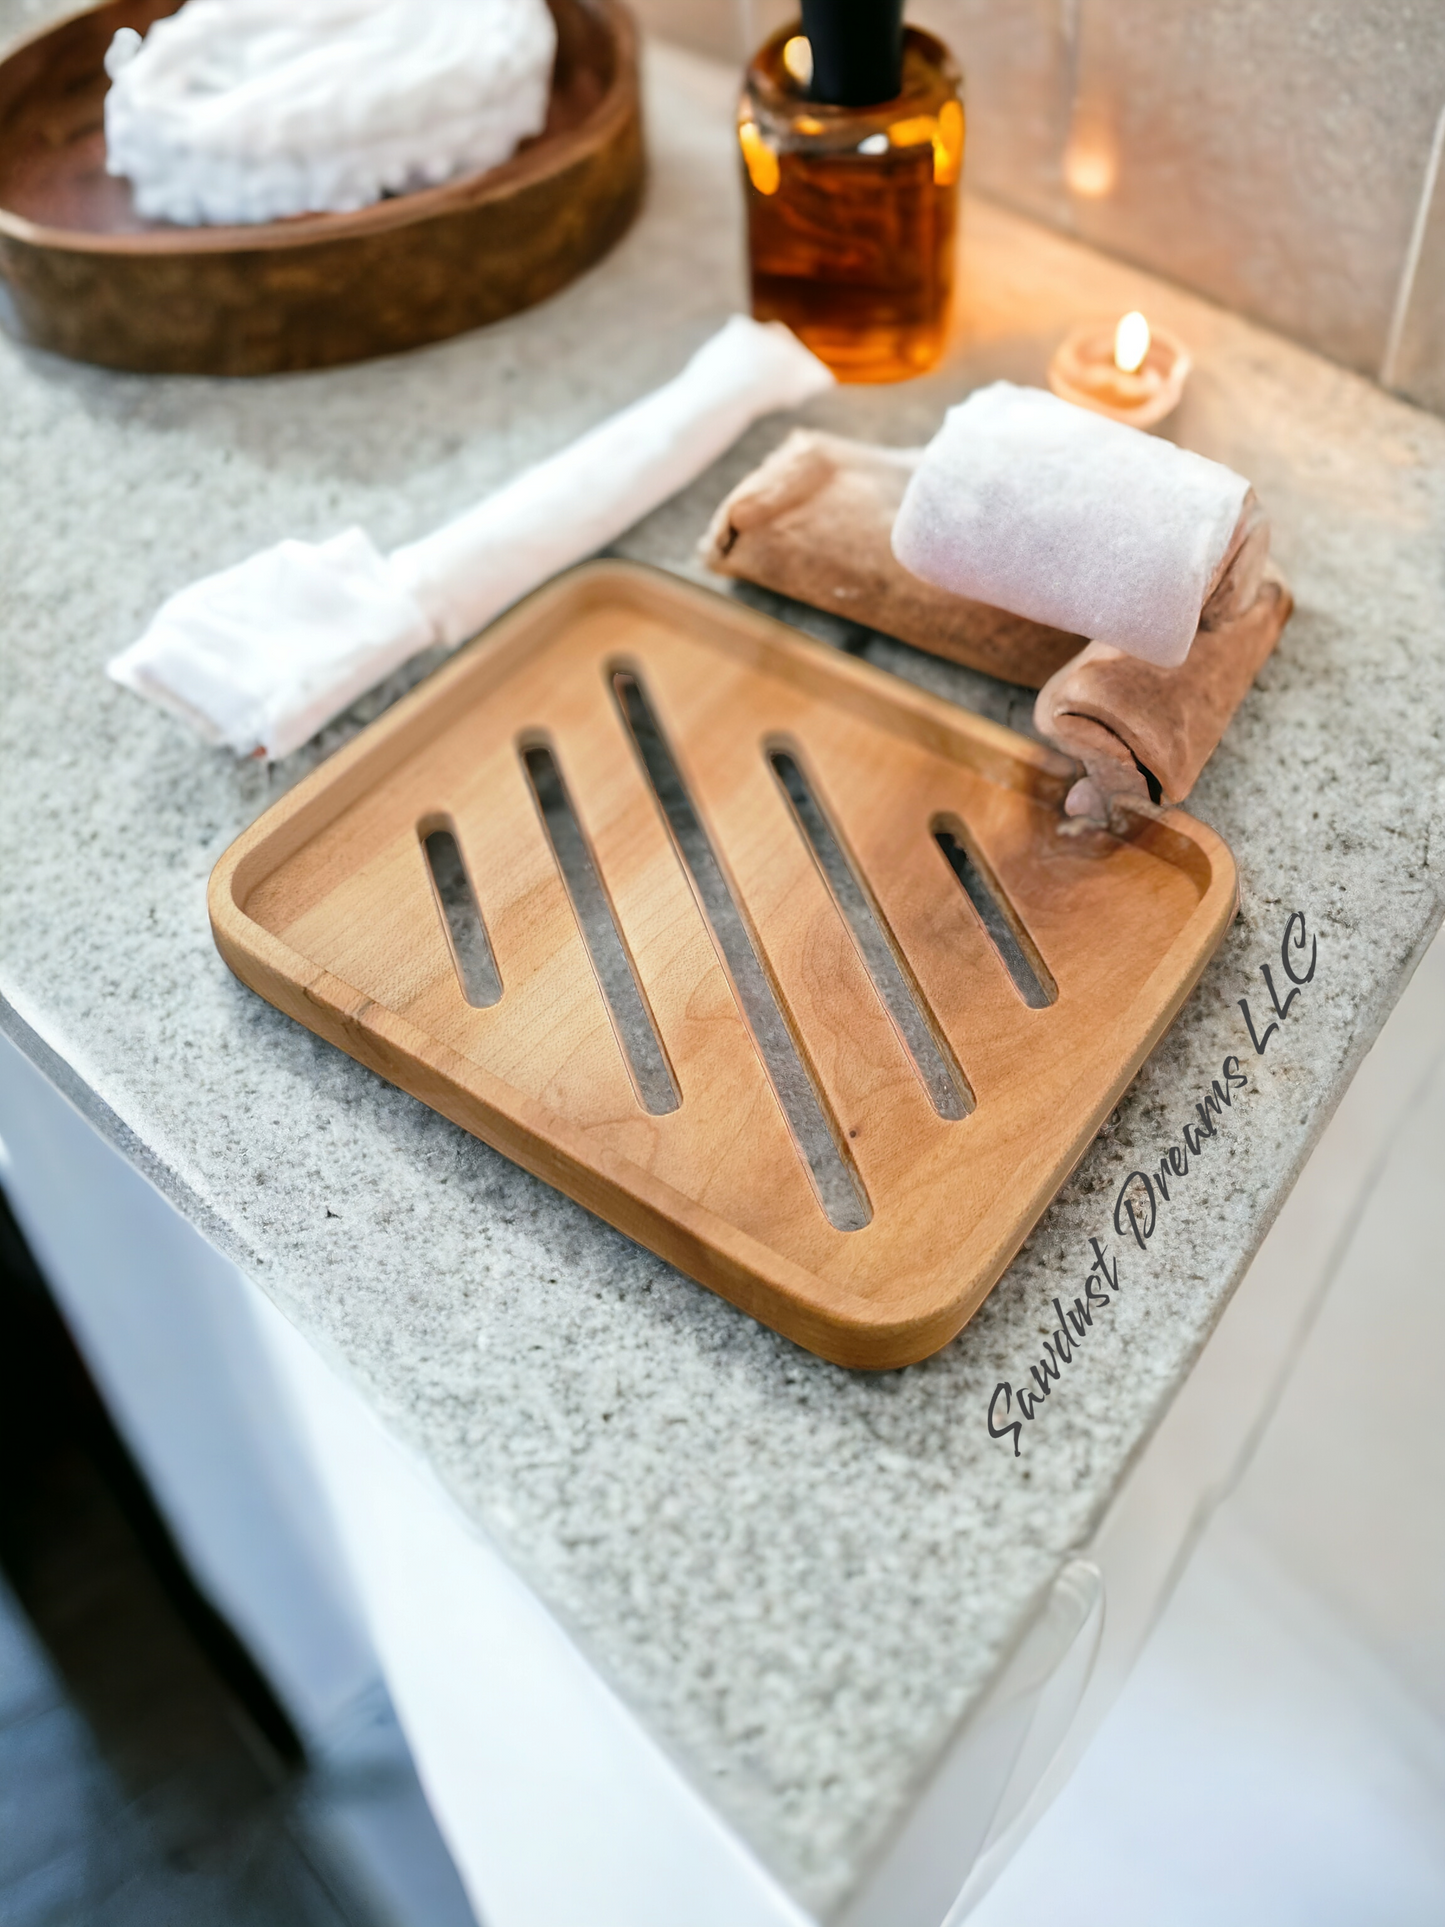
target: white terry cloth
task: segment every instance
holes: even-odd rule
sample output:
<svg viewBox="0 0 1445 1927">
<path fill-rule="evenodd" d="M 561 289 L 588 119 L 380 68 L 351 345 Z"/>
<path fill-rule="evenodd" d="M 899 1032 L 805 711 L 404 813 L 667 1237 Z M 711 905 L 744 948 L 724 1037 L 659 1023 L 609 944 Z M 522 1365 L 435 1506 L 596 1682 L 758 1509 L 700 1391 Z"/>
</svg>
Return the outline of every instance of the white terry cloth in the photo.
<svg viewBox="0 0 1445 1927">
<path fill-rule="evenodd" d="M 433 624 L 364 532 L 354 527 L 320 545 L 287 539 L 239 564 L 199 580 L 165 601 L 142 638 L 107 665 L 112 679 L 181 716 L 208 742 L 248 754 L 264 748 L 273 758 L 288 754 L 385 675 L 436 639 Z"/>
<path fill-rule="evenodd" d="M 949 412 L 909 484 L 894 525 L 892 550 L 905 569 L 940 588 L 1114 647 L 1165 668 L 1178 665 L 1189 652 L 1206 598 L 1229 547 L 1250 484 L 1221 464 L 1032 388 L 997 381 Z"/>
<path fill-rule="evenodd" d="M 142 637 L 107 666 L 112 679 L 182 716 L 207 740 L 245 754 L 286 755 L 420 649 L 440 643 L 455 646 L 547 577 L 601 548 L 697 476 L 759 416 L 800 404 L 833 384 L 832 373 L 782 325 L 735 316 L 701 347 L 675 379 L 614 416 L 430 536 L 384 557 L 356 527 L 319 545 L 287 540 L 178 592 L 163 605 Z"/>
<path fill-rule="evenodd" d="M 508 160 L 521 140 L 543 131 L 558 34 L 546 0 L 187 0 L 177 13 L 154 22 L 143 39 L 132 27 L 118 31 L 105 60 L 112 83 L 104 105 L 108 172 L 129 177 L 140 215 L 185 224 L 265 222 L 310 211 L 344 211 Z"/>
</svg>

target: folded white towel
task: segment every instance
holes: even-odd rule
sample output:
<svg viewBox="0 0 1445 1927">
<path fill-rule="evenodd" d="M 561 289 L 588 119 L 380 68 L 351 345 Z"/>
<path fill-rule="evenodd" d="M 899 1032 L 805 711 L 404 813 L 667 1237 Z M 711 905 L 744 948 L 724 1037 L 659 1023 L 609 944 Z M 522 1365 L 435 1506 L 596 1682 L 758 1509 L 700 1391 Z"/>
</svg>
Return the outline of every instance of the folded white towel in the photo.
<svg viewBox="0 0 1445 1927">
<path fill-rule="evenodd" d="M 358 209 L 381 197 L 497 166 L 546 123 L 557 34 L 544 0 L 255 0 L 189 0 L 177 12 L 153 23 L 144 37 L 128 26 L 116 33 L 105 64 L 113 82 L 104 103 L 108 171 L 131 179 L 137 209 L 144 217 L 188 224 L 266 222 L 311 211 Z"/>
<path fill-rule="evenodd" d="M 107 665 L 112 679 L 181 715 L 209 742 L 226 744 L 240 754 L 286 755 L 377 682 L 429 644 L 457 645 L 548 576 L 598 550 L 697 476 L 760 415 L 795 406 L 833 384 L 833 375 L 786 328 L 735 316 L 694 355 L 681 374 L 425 539 L 383 557 L 356 527 L 320 545 L 288 540 L 184 589 L 164 603 L 142 638 Z"/>
<path fill-rule="evenodd" d="M 1250 484 L 1211 460 L 1038 391 L 998 381 L 950 411 L 907 488 L 893 531 L 893 553 L 910 572 L 944 590 L 1110 645 L 1160 666 L 1175 666 L 1187 657 L 1210 588 L 1230 546 Z"/>
</svg>

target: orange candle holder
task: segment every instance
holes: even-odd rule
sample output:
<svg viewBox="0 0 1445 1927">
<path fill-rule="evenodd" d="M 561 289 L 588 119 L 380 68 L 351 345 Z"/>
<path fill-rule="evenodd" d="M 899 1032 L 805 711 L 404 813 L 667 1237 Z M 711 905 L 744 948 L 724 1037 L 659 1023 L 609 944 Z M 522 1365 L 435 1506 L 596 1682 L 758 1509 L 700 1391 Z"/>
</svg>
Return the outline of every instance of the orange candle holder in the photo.
<svg viewBox="0 0 1445 1927">
<path fill-rule="evenodd" d="M 1130 369 L 1119 366 L 1115 356 L 1117 323 L 1096 321 L 1076 327 L 1057 348 L 1048 368 L 1049 389 L 1061 398 L 1127 424 L 1146 429 L 1165 419 L 1178 405 L 1193 363 L 1183 343 L 1168 329 L 1151 327 L 1148 347 L 1137 367 Z"/>
</svg>

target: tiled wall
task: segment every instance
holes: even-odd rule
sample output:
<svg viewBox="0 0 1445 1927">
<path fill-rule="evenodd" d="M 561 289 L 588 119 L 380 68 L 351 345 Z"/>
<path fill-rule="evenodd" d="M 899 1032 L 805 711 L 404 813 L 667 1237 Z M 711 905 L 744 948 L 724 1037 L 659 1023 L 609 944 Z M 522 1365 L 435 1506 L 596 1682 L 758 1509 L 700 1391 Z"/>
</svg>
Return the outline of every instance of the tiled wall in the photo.
<svg viewBox="0 0 1445 1927">
<path fill-rule="evenodd" d="M 1445 401 L 1445 0 L 909 0 L 908 18 L 942 33 L 965 64 L 970 119 L 968 173 L 973 186 L 1186 283 L 1440 410 Z M 792 10 L 786 0 L 634 0 L 654 30 L 732 59 Z"/>
</svg>

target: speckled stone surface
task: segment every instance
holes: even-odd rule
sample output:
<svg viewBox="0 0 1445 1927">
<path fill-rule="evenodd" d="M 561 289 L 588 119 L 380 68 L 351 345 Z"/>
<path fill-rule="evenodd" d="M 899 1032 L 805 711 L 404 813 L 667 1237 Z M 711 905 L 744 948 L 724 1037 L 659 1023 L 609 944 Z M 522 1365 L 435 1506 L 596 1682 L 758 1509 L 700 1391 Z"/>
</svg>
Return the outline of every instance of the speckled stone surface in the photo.
<svg viewBox="0 0 1445 1927">
<path fill-rule="evenodd" d="M 741 298 L 729 73 L 671 53 L 653 59 L 649 113 L 656 172 L 643 221 L 607 263 L 539 311 L 402 361 L 250 384 L 117 377 L 0 345 L 0 992 L 131 1134 L 125 1143 L 367 1394 L 495 1537 L 676 1758 L 809 1908 L 830 1911 L 854 1884 L 1066 1556 L 1086 1538 L 1207 1337 L 1313 1141 L 1439 919 L 1445 674 L 1445 424 L 1241 321 L 997 210 L 969 208 L 960 332 L 945 367 L 909 388 L 837 391 L 806 411 L 817 425 L 899 442 L 924 438 L 947 405 L 985 377 L 1036 380 L 1067 322 L 1140 304 L 1191 342 L 1199 363 L 1176 434 L 1249 474 L 1272 513 L 1299 611 L 1193 800 L 1239 856 L 1244 912 L 1172 1032 L 980 1315 L 939 1357 L 896 1375 L 850 1376 L 778 1339 L 273 1011 L 231 979 L 211 946 L 203 904 L 208 870 L 235 833 L 385 699 L 377 695 L 308 750 L 270 770 L 209 751 L 100 673 L 167 591 L 286 533 L 318 538 L 358 520 L 384 545 L 411 537 L 670 373 Z M 995 1385 L 1021 1382 L 1089 1266 L 1091 1236 L 1106 1244 L 1120 1282 L 1014 1451 L 984 1424 Z M 1146 1249 L 1114 1232 L 1115 1197 L 1130 1171 L 1165 1155 L 1228 1055 L 1249 1079 L 1171 1193 Z M 789 426 L 776 419 L 625 540 L 624 552 L 684 568 L 712 505 Z M 1298 909 L 1318 939 L 1317 970 L 1258 1057 L 1237 1001 L 1263 1026 L 1287 917 Z M 1018 693 L 878 642 L 876 661 L 1017 722 Z"/>
</svg>

